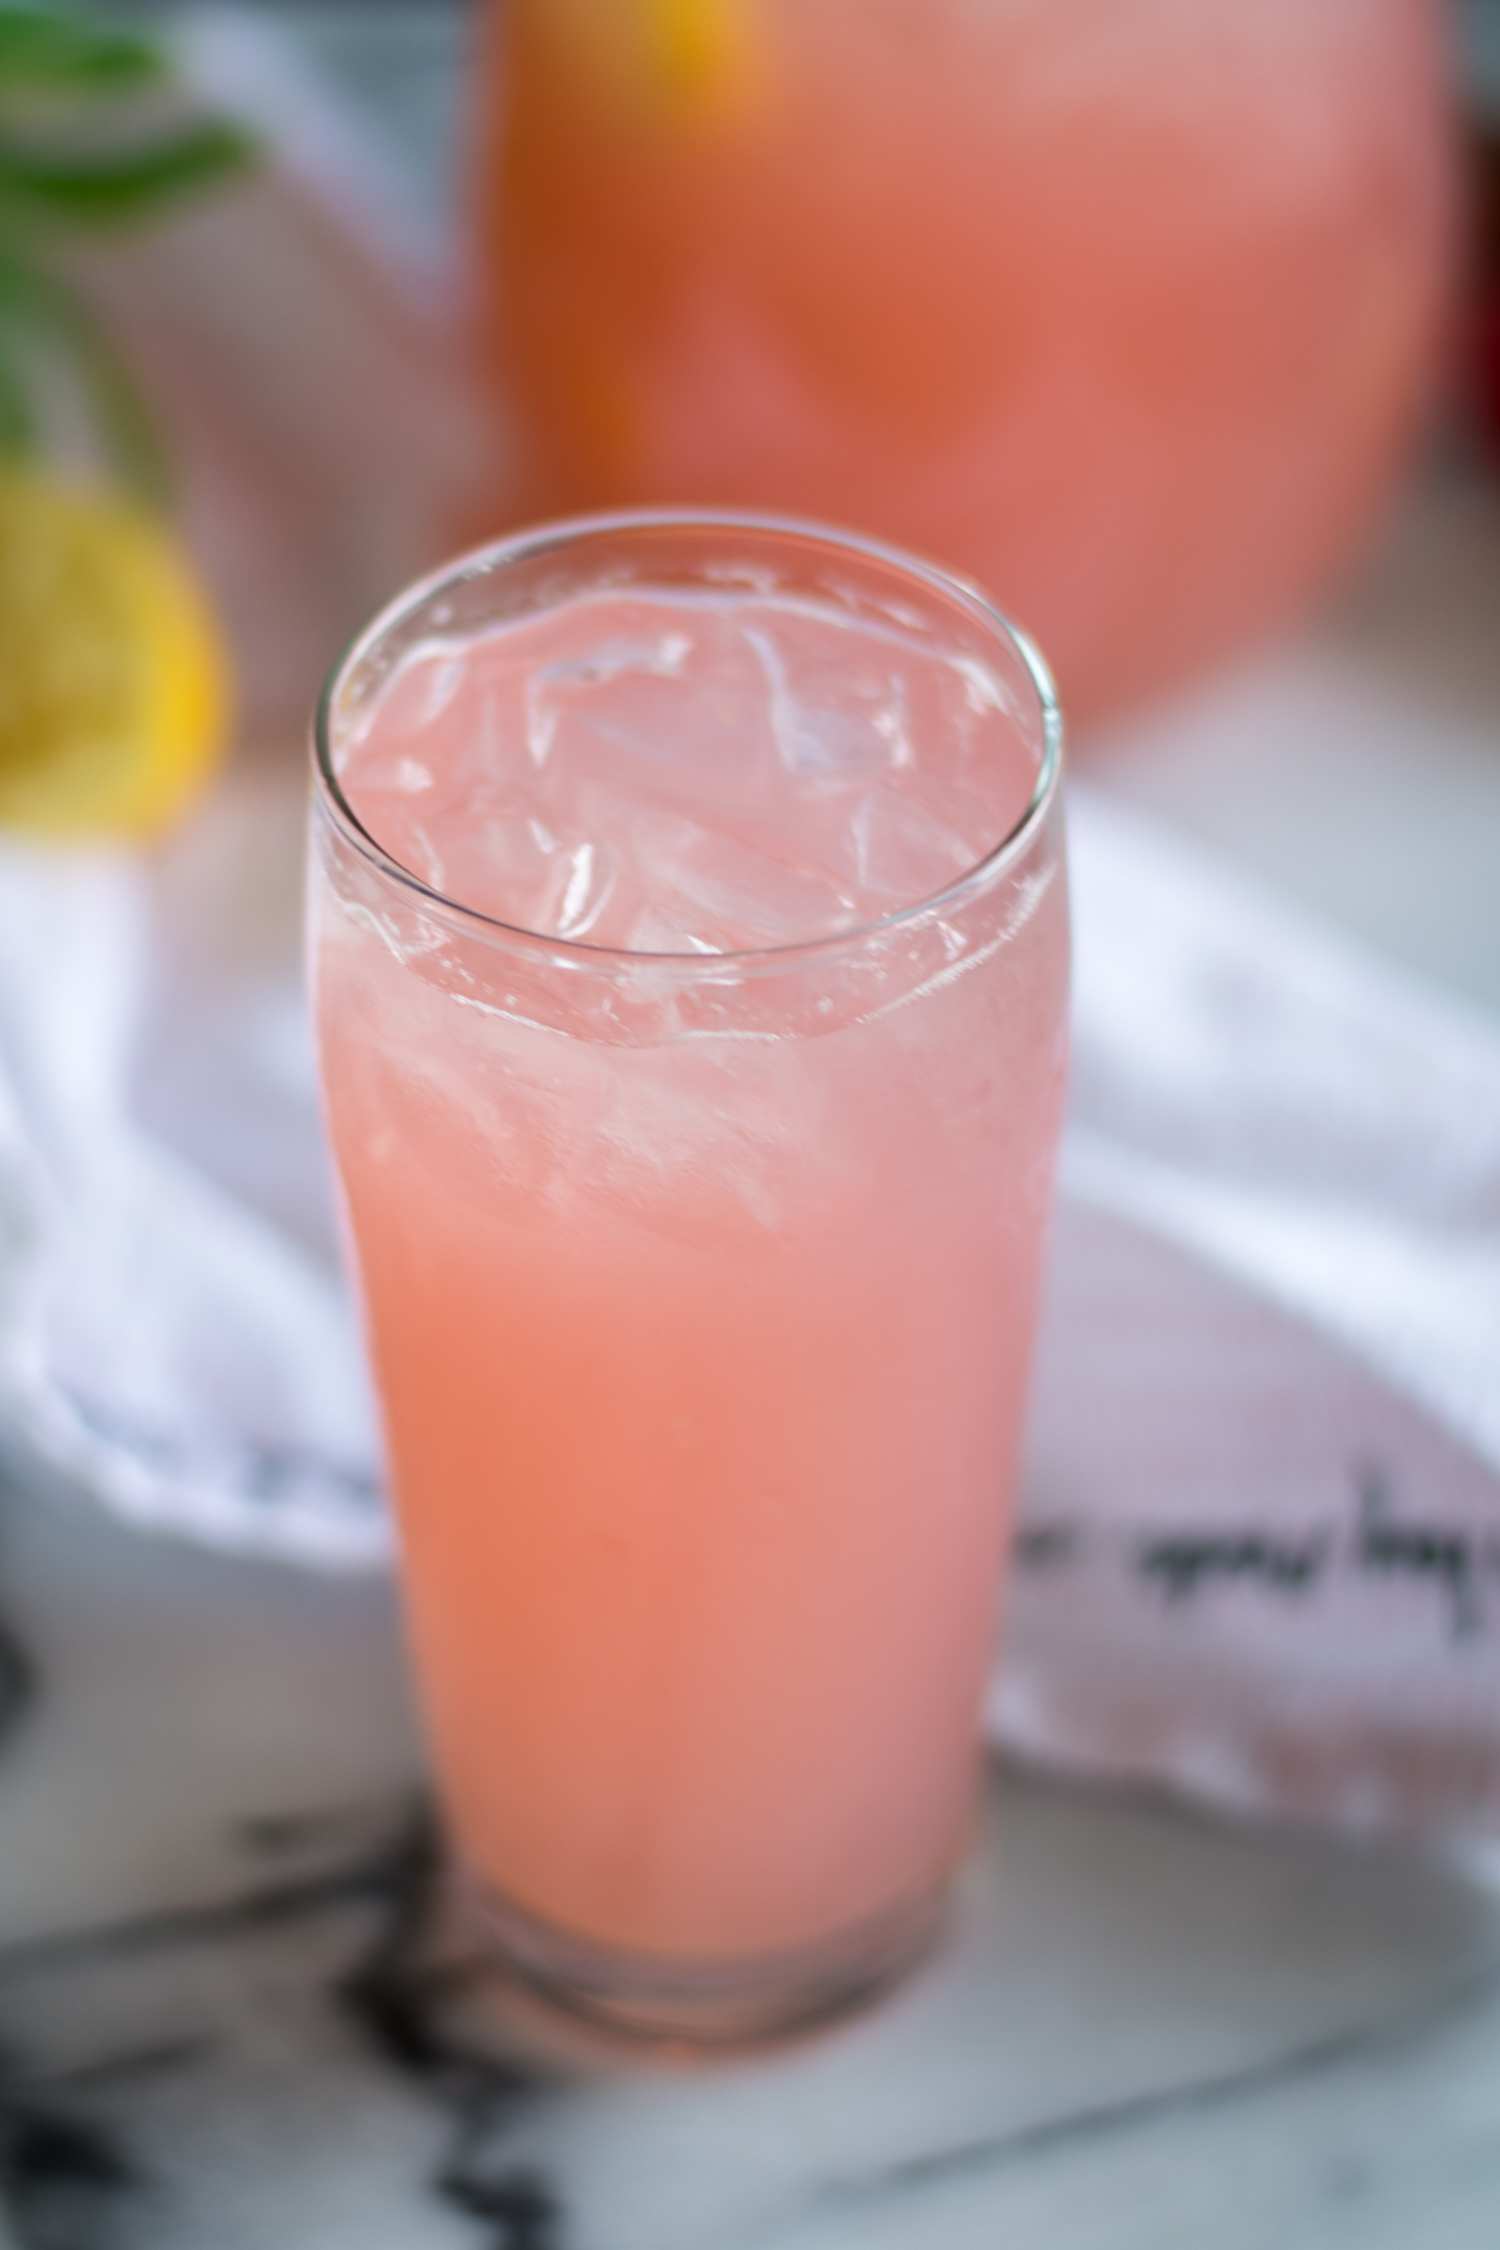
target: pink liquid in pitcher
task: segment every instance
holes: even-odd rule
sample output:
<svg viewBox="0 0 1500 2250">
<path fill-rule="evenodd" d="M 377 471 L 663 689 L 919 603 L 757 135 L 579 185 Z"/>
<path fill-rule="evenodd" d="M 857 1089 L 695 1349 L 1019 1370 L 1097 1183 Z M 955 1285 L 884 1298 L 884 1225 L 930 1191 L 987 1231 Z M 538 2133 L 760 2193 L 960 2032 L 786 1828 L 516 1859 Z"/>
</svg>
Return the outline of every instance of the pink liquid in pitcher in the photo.
<svg viewBox="0 0 1500 2250">
<path fill-rule="evenodd" d="M 719 591 L 599 590 L 472 637 L 437 638 L 410 648 L 335 754 L 342 793 L 369 835 L 427 887 L 558 947 L 382 900 L 334 856 L 315 883 L 317 1003 L 328 1115 L 351 1220 L 401 1519 L 412 1620 L 436 1757 L 463 1859 L 494 1894 L 554 1927 L 643 1955 L 721 1959 L 799 1945 L 936 1890 L 962 1843 L 1004 1549 L 1063 1076 L 1067 917 L 1056 842 L 989 902 L 843 952 L 818 946 L 953 885 L 1018 824 L 1037 784 L 1039 754 L 998 674 L 886 621 L 744 585 Z M 596 976 L 586 949 L 616 949 Z"/>
<path fill-rule="evenodd" d="M 972 573 L 1043 643 L 1075 721 L 1154 692 L 1298 614 L 1355 552 L 1392 482 L 1430 378 L 1449 278 L 1453 204 L 1440 0 L 495 0 L 477 190 L 488 285 L 484 349 L 515 423 L 513 518 L 625 503 L 698 502 L 792 509 L 857 526 Z"/>
</svg>

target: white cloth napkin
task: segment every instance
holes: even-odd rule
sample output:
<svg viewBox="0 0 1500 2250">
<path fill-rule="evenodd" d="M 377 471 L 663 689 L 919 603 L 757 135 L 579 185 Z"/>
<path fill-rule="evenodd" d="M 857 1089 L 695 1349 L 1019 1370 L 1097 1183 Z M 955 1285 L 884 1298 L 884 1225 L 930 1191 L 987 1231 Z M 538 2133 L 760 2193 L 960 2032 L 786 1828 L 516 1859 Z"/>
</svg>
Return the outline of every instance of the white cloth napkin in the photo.
<svg viewBox="0 0 1500 2250">
<path fill-rule="evenodd" d="M 1006 1656 L 990 1700 L 994 1726 L 1012 1747 L 1091 1770 L 1165 1779 L 1222 1804 L 1332 1817 L 1347 1825 L 1500 1826 L 1500 1040 L 1476 1022 L 1102 797 L 1077 797 L 1073 827 L 1077 953 L 1075 1062 Z"/>
<path fill-rule="evenodd" d="M 185 1532 L 214 1544 L 330 1565 L 372 1564 L 389 1552 L 361 1348 L 329 1242 L 328 1191 L 295 943 L 278 849 L 296 865 L 301 790 L 266 808 L 266 790 L 241 783 L 162 855 L 41 852 L 8 842 L 0 857 L 0 1428 L 87 1484 L 105 1503 L 143 1525 Z"/>
<path fill-rule="evenodd" d="M 990 1701 L 994 1730 L 1012 1748 L 1078 1769 L 1155 1777 L 1224 1803 L 1373 1824 L 1500 1826 L 1500 1040 L 1094 792 L 1073 792 L 1077 940 L 1076 1066 L 1004 1661 Z M 6 1430 L 136 1522 L 227 1547 L 333 1567 L 373 1566 L 388 1555 L 373 1420 L 352 1313 L 337 1276 L 294 925 L 302 790 L 295 773 L 239 775 L 181 839 L 152 858 L 0 851 L 0 1417 Z"/>
</svg>

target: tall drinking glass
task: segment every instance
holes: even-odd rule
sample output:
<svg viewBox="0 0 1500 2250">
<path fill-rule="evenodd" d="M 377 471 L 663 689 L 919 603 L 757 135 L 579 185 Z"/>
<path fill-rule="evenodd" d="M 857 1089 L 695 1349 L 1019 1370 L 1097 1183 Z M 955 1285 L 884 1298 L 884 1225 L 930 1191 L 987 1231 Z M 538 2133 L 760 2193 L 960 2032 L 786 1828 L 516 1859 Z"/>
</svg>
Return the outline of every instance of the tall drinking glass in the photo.
<svg viewBox="0 0 1500 2250">
<path fill-rule="evenodd" d="M 457 1858 L 493 1940 L 514 1968 L 567 2003 L 631 2028 L 715 2040 L 773 2031 L 846 2004 L 892 1975 L 923 1943 L 965 1835 L 1022 1416 L 1065 1067 L 1067 944 L 1057 710 L 1039 658 L 973 588 L 888 549 L 769 519 L 647 515 L 563 523 L 478 552 L 398 598 L 337 668 L 318 718 L 310 944 L 324 1095 L 387 1436 L 418 1674 Z"/>
</svg>

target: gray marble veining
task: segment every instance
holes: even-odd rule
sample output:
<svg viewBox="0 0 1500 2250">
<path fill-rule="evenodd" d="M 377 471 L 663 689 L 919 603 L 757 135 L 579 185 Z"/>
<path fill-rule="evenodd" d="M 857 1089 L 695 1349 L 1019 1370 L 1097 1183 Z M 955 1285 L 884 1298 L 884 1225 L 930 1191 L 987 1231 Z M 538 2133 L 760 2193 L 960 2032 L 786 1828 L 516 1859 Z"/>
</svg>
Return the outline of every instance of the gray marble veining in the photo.
<svg viewBox="0 0 1500 2250">
<path fill-rule="evenodd" d="M 0 2210 L 21 2250 L 442 2250 L 839 2250 L 919 2239 L 937 2250 L 1045 2242 L 1050 2250 L 1246 2250 L 1269 2241 L 1313 2250 L 1347 2241 L 1483 2250 L 1500 2215 L 1500 1900 L 1481 1880 L 1421 1855 L 1224 1827 L 1151 1805 L 995 1774 L 946 1940 L 919 1974 L 875 2012 L 817 2039 L 729 2064 L 637 2057 L 557 2025 L 487 1977 L 449 1921 L 420 1814 L 418 1769 L 388 1597 L 380 1587 L 300 1579 L 133 1538 L 65 1494 L 13 1484 L 0 1519 L 0 1613 L 32 1682 L 0 1749 Z"/>
</svg>

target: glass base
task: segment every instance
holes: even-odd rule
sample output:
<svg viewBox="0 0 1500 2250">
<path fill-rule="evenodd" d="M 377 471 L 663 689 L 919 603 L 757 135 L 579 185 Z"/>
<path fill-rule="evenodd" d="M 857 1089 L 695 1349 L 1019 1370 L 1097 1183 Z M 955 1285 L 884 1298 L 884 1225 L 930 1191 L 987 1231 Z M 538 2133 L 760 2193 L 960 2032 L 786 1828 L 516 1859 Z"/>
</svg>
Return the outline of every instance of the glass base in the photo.
<svg viewBox="0 0 1500 2250">
<path fill-rule="evenodd" d="M 713 2047 L 743 2046 L 781 2038 L 855 2011 L 897 1981 L 929 1949 L 942 1919 L 941 1897 L 909 1902 L 814 1944 L 769 1954 L 702 1960 L 631 1954 L 608 1948 L 549 1925 L 470 1876 L 462 1888 L 484 1936 L 511 1975 L 568 2013 L 632 2038 Z"/>
</svg>

